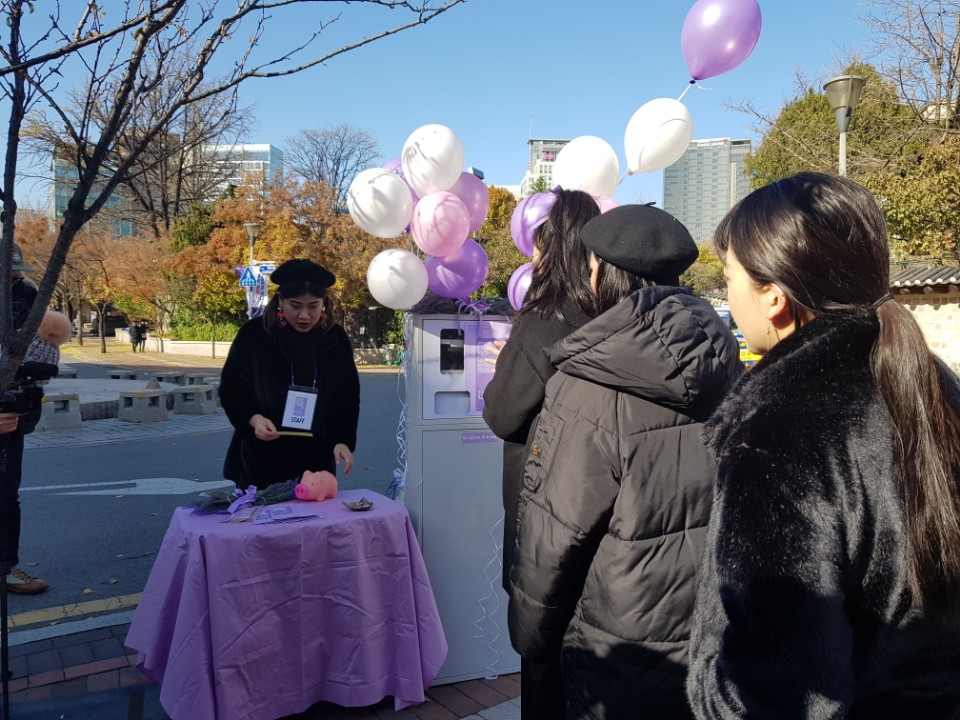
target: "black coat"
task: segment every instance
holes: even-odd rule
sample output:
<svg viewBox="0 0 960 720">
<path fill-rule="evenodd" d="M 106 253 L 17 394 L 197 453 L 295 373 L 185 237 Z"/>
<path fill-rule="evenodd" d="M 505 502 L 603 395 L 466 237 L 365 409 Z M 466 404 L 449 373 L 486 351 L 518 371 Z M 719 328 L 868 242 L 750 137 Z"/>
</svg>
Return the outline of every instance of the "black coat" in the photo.
<svg viewBox="0 0 960 720">
<path fill-rule="evenodd" d="M 502 582 L 506 590 L 516 537 L 517 508 L 522 487 L 527 445 L 543 402 L 546 383 L 557 370 L 547 357 L 545 350 L 590 320 L 575 302 L 566 302 L 562 309 L 565 319 L 561 320 L 554 316 L 545 317 L 533 312 L 521 315 L 512 326 L 509 339 L 497 359 L 495 375 L 485 389 L 483 416 L 491 431 L 504 441 L 502 484 L 504 519 L 503 563 Z"/>
<path fill-rule="evenodd" d="M 334 445 L 342 443 L 354 451 L 359 414 L 359 378 L 349 340 L 341 327 L 335 324 L 326 334 L 318 329 L 304 335 L 290 327 L 265 330 L 261 318 L 254 318 L 242 326 L 233 342 L 222 371 L 219 393 L 221 404 L 235 430 L 225 459 L 224 476 L 242 487 L 253 484 L 260 487 L 300 476 L 304 471 L 335 470 Z M 272 441 L 259 441 L 248 423 L 253 415 L 260 414 L 270 419 L 280 429 L 286 397 L 292 378 L 297 385 L 316 386 L 319 392 L 310 438 L 284 436 Z"/>
<path fill-rule="evenodd" d="M 869 354 L 879 331 L 877 318 L 845 315 L 818 317 L 775 346 L 741 381 L 706 427 L 706 436 L 719 461 L 715 504 L 698 594 L 688 690 L 697 718 L 932 720 L 960 717 L 960 631 L 956 624 L 936 625 L 912 606 L 907 588 L 905 518 L 894 454 L 891 418 L 870 373 Z"/>
<path fill-rule="evenodd" d="M 684 718 L 688 713 L 684 691 L 688 634 L 694 599 L 694 581 L 710 511 L 714 470 L 712 459 L 700 439 L 701 426 L 741 371 L 737 341 L 709 304 L 678 288 L 652 287 L 641 290 L 571 334 L 548 352 L 559 371 L 550 380 L 527 461 L 520 505 L 517 549 L 510 579 L 509 629 L 514 646 L 521 655 L 535 660 L 552 657 L 561 647 L 570 718 Z"/>
</svg>

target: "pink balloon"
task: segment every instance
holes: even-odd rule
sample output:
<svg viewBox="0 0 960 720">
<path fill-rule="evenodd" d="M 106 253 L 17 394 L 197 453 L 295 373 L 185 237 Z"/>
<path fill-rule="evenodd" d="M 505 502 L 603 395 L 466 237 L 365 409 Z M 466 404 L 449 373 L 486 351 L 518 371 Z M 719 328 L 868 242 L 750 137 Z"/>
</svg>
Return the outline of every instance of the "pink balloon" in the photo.
<svg viewBox="0 0 960 720">
<path fill-rule="evenodd" d="M 400 158 L 393 158 L 384 163 L 382 167 L 387 170 L 403 177 L 402 167 Z"/>
<path fill-rule="evenodd" d="M 523 304 L 524 299 L 532 280 L 533 263 L 527 263 L 515 269 L 508 282 L 507 295 L 512 307 L 516 310 L 520 310 Z"/>
<path fill-rule="evenodd" d="M 486 278 L 488 267 L 488 258 L 482 247 L 471 239 L 467 239 L 461 248 L 453 253 L 444 257 L 428 257 L 424 262 L 428 276 L 428 289 L 441 297 L 452 298 L 466 298 L 478 290 Z"/>
<path fill-rule="evenodd" d="M 520 201 L 512 214 L 510 228 L 513 241 L 517 248 L 527 257 L 533 257 L 534 241 L 534 234 L 537 228 L 545 222 L 557 197 L 553 192 L 531 194 Z"/>
<path fill-rule="evenodd" d="M 601 213 L 601 214 L 619 206 L 617 202 L 611 198 L 606 196 L 594 197 L 598 205 Z"/>
<path fill-rule="evenodd" d="M 466 239 L 470 221 L 468 209 L 460 198 L 450 192 L 438 191 L 421 198 L 414 209 L 411 224 L 411 231 L 415 242 L 419 248 L 429 255 L 444 257 L 460 248 Z"/>
<path fill-rule="evenodd" d="M 758 40 L 762 25 L 761 10 L 756 0 L 697 0 L 686 16 L 681 35 L 681 46 L 691 77 L 696 81 L 716 76 L 734 69 L 750 55 Z"/>
<path fill-rule="evenodd" d="M 469 231 L 472 232 L 480 227 L 485 220 L 489 209 L 489 194 L 486 186 L 483 181 L 472 173 L 463 172 L 458 180 L 449 191 L 457 196 L 463 201 L 469 212 L 470 218 L 470 224 Z"/>
</svg>

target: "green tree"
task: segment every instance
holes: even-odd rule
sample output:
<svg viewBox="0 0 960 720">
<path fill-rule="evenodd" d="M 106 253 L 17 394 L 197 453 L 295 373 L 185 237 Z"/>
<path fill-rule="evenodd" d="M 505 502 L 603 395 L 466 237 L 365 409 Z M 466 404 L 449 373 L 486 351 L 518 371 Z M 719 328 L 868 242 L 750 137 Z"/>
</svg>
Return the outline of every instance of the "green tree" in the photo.
<svg viewBox="0 0 960 720">
<path fill-rule="evenodd" d="M 695 262 L 680 278 L 681 284 L 690 287 L 696 294 L 703 296 L 713 291 L 719 291 L 727 289 L 723 274 L 723 265 L 710 243 L 699 243 L 698 248 L 698 258 Z"/>
<path fill-rule="evenodd" d="M 892 250 L 898 256 L 924 256 L 932 261 L 960 265 L 960 163 L 960 137 L 948 136 L 943 143 L 934 144 L 911 166 L 895 171 L 876 172 L 865 179 L 867 186 L 881 199 L 891 236 Z"/>
<path fill-rule="evenodd" d="M 214 213 L 214 207 L 205 203 L 194 203 L 187 214 L 177 220 L 170 234 L 169 251 L 175 253 L 187 248 L 205 244 L 209 241 L 213 231 L 217 226 L 213 219 Z"/>
<path fill-rule="evenodd" d="M 536 178 L 530 186 L 529 194 L 532 194 L 549 192 L 551 189 L 545 177 L 541 175 Z"/>
<path fill-rule="evenodd" d="M 783 177 L 804 171 L 836 172 L 838 160 L 838 135 L 834 115 L 823 91 L 801 86 L 797 95 L 781 109 L 774 119 L 766 116 L 749 103 L 740 103 L 736 107 L 754 116 L 763 132 L 761 143 L 745 162 L 753 187 L 762 187 Z M 884 80 L 873 66 L 863 63 L 852 63 L 843 73 L 861 75 L 867 79 L 860 103 L 852 117 L 848 135 L 848 175 L 858 179 L 871 172 L 898 167 L 916 157 L 926 145 L 918 132 L 920 123 L 909 106 L 899 101 L 894 84 Z"/>
</svg>

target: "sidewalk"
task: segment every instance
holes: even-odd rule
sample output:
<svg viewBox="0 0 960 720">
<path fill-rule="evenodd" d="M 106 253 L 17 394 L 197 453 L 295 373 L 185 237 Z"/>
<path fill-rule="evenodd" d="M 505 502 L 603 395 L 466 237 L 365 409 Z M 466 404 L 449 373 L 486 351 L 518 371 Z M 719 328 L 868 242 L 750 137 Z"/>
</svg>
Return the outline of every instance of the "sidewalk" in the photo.
<svg viewBox="0 0 960 720">
<path fill-rule="evenodd" d="M 159 705 L 159 689 L 136 670 L 136 655 L 123 645 L 139 595 L 130 595 L 115 607 L 77 607 L 59 617 L 47 610 L 11 617 L 10 646 L 10 690 L 11 720 L 164 720 L 168 717 Z M 368 708 L 347 709 L 324 702 L 286 720 L 379 720 L 386 718 L 433 720 L 520 720 L 518 674 L 474 680 L 430 688 L 427 702 L 396 713 L 390 698 Z M 229 426 L 222 410 L 208 416 L 176 416 L 175 422 L 145 424 L 106 419 L 83 421 L 81 429 L 32 433 L 26 437 L 26 447 L 103 443 L 219 430 Z M 71 342 L 63 348 L 62 363 L 80 370 L 84 364 L 153 371 L 180 369 L 210 369 L 212 374 L 218 374 L 224 359 L 163 353 L 134 353 L 111 338 L 107 340 L 107 353 L 100 353 L 99 338 L 86 338 L 83 347 Z M 387 367 L 380 369 L 396 373 L 396 367 Z"/>
</svg>

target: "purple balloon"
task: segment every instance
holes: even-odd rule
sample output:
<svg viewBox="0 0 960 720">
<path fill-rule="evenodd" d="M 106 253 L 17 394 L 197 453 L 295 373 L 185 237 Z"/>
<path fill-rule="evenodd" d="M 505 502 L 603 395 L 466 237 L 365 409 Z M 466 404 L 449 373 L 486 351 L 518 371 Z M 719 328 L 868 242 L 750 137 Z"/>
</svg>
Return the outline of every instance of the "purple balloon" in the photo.
<svg viewBox="0 0 960 720">
<path fill-rule="evenodd" d="M 553 192 L 531 194 L 519 202 L 511 217 L 510 229 L 513 241 L 517 248 L 527 257 L 533 257 L 534 241 L 534 234 L 537 228 L 545 222 L 557 197 Z"/>
<path fill-rule="evenodd" d="M 449 191 L 461 199 L 466 206 L 470 217 L 469 232 L 473 232 L 480 227 L 487 217 L 490 202 L 487 187 L 481 179 L 469 172 L 463 172 L 458 180 Z"/>
<path fill-rule="evenodd" d="M 508 282 L 507 295 L 512 307 L 518 311 L 521 309 L 524 299 L 532 280 L 533 263 L 526 263 L 517 268 L 511 276 Z"/>
<path fill-rule="evenodd" d="M 482 247 L 471 239 L 467 239 L 460 249 L 444 257 L 428 257 L 424 262 L 428 275 L 428 289 L 440 296 L 453 299 L 467 297 L 480 288 L 486 278 L 488 267 L 488 258 Z"/>
<path fill-rule="evenodd" d="M 686 16 L 681 35 L 681 46 L 691 77 L 695 80 L 710 78 L 732 70 L 744 61 L 754 49 L 760 35 L 762 24 L 761 10 L 756 0 L 697 0 Z"/>
</svg>

